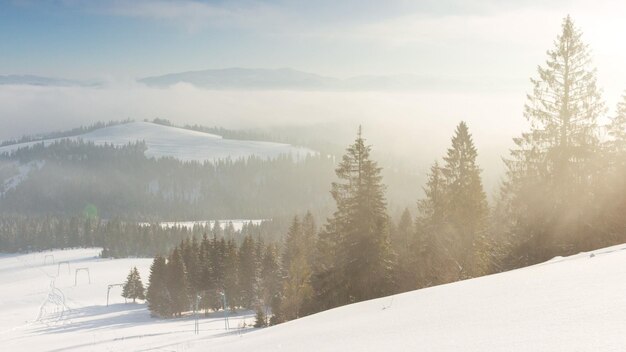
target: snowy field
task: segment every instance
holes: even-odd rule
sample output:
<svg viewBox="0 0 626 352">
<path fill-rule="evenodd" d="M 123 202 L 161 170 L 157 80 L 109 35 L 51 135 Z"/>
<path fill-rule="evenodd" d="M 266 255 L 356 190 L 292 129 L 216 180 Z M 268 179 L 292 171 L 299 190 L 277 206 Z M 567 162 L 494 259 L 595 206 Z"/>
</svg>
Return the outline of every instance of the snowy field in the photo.
<svg viewBox="0 0 626 352">
<path fill-rule="evenodd" d="M 145 304 L 124 303 L 121 293 L 121 287 L 112 288 L 110 294 L 110 306 L 106 306 L 108 284 L 123 283 L 131 267 L 137 266 L 145 285 L 148 280 L 151 259 L 97 259 L 100 249 L 76 249 L 16 255 L 10 254 L 0 254 L 0 351 L 185 351 L 196 338 L 213 338 L 231 334 L 237 336 L 243 332 L 244 323 L 249 326 L 254 323 L 254 312 L 233 313 L 229 315 L 230 331 L 225 331 L 223 312 L 215 313 L 205 318 L 202 314 L 199 321 L 200 335 L 194 335 L 194 319 L 190 317 L 166 320 L 151 318 Z M 79 270 L 75 286 L 75 271 L 79 268 L 88 268 L 91 284 L 85 270 Z M 55 289 L 50 288 L 53 280 Z"/>
<path fill-rule="evenodd" d="M 280 143 L 257 141 L 252 141 L 225 139 L 220 136 L 212 134 L 156 124 L 148 122 L 132 122 L 98 129 L 75 137 L 51 139 L 45 141 L 46 145 L 62 139 L 82 140 L 100 145 L 106 143 L 121 146 L 139 141 L 145 141 L 147 146 L 146 157 L 173 157 L 185 161 L 212 161 L 229 158 L 234 160 L 251 156 L 257 156 L 263 158 L 273 158 L 287 153 L 297 159 L 315 153 L 311 150 Z M 0 154 L 10 152 L 20 148 L 30 146 L 41 142 L 24 143 L 0 147 Z"/>
<path fill-rule="evenodd" d="M 108 260 L 95 258 L 99 250 L 87 249 L 0 256 L 0 345 L 3 351 L 326 351 L 623 351 L 626 344 L 626 244 L 613 247 L 564 258 L 556 258 L 546 263 L 510 272 L 416 291 L 342 307 L 265 329 L 234 329 L 226 333 L 221 314 L 200 320 L 200 335 L 193 335 L 193 320 L 189 318 L 170 320 L 151 319 L 143 304 L 124 304 L 119 290 L 111 293 L 112 305 L 106 307 L 106 284 L 122 282 L 131 266 L 137 265 L 145 282 L 148 274 L 149 259 Z M 53 253 L 56 261 L 70 260 L 71 276 L 63 264 L 55 284 L 65 296 L 69 312 L 61 320 L 37 319 L 40 309 L 50 290 L 50 281 L 57 275 L 58 265 L 42 264 L 47 253 Z M 230 326 L 235 327 L 254 322 L 253 313 L 230 317 Z M 79 267 L 90 267 L 92 283 L 88 284 L 85 277 L 79 276 L 78 286 L 74 286 L 74 270 Z"/>
</svg>

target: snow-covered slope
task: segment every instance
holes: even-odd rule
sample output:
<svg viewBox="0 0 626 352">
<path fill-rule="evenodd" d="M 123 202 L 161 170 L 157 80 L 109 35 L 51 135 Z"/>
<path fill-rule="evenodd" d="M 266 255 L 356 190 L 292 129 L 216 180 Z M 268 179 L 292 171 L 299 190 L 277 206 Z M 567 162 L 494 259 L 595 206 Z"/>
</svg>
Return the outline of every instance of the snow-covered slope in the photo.
<svg viewBox="0 0 626 352">
<path fill-rule="evenodd" d="M 76 140 L 80 139 L 100 145 L 107 143 L 120 146 L 139 141 L 145 141 L 147 146 L 146 155 L 150 157 L 174 157 L 186 161 L 211 161 L 230 158 L 235 159 L 248 157 L 253 155 L 265 158 L 272 158 L 284 154 L 290 154 L 298 158 L 315 152 L 308 149 L 295 147 L 287 144 L 268 142 L 224 139 L 220 136 L 212 134 L 156 124 L 147 122 L 134 122 L 107 127 L 92 131 L 88 133 L 70 138 Z M 42 142 L 30 142 L 0 147 L 0 154 L 13 151 L 19 148 Z M 44 142 L 49 144 L 60 139 L 49 139 Z"/>
<path fill-rule="evenodd" d="M 406 293 L 338 308 L 269 328 L 248 333 L 239 338 L 228 337 L 196 345 L 191 351 L 215 350 L 226 351 L 448 351 L 624 351 L 626 343 L 626 246 L 621 245 L 594 252 L 594 257 L 587 253 L 565 258 L 556 258 L 546 263 L 506 273 Z"/>
<path fill-rule="evenodd" d="M 150 318 L 144 305 L 124 304 L 118 287 L 111 292 L 111 305 L 106 307 L 106 285 L 123 281 L 130 267 L 137 266 L 145 282 L 148 276 L 149 259 L 129 259 L 109 260 L 96 258 L 98 249 L 71 250 L 15 255 L 0 255 L 0 350 L 8 351 L 316 351 L 623 351 L 626 344 L 626 244 L 564 258 L 556 258 L 546 263 L 501 274 L 420 290 L 346 306 L 264 329 L 236 329 L 255 320 L 251 311 L 229 316 L 231 331 L 225 331 L 222 312 L 200 319 L 200 334 L 194 335 L 194 321 L 190 318 L 163 320 Z M 49 314 L 56 306 L 50 304 L 50 283 L 54 278 L 56 287 L 64 296 L 68 310 L 62 319 L 52 319 Z M 79 273 L 78 285 L 74 286 L 75 270 L 82 267 L 90 268 L 91 285 L 83 273 Z M 70 261 L 70 267 L 49 264 L 53 253 L 55 262 Z M 42 306 L 47 313 L 38 319 Z"/>
</svg>

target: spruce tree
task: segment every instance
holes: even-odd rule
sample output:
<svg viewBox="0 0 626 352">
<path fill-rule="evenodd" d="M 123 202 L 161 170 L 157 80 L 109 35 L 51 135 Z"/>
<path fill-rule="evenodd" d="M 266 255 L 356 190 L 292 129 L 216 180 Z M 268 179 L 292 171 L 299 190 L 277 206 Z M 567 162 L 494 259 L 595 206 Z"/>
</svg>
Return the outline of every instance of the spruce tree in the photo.
<svg viewBox="0 0 626 352">
<path fill-rule="evenodd" d="M 397 256 L 397 263 L 395 276 L 399 291 L 402 292 L 412 290 L 417 288 L 416 266 L 416 249 L 415 232 L 411 215 L 407 207 L 403 212 L 398 223 L 391 232 L 391 244 L 393 249 Z"/>
<path fill-rule="evenodd" d="M 311 277 L 311 269 L 309 261 L 309 250 L 306 246 L 308 236 L 311 236 L 310 232 L 315 230 L 310 228 L 313 224 L 312 215 L 307 221 L 307 225 L 309 234 L 305 235 L 303 225 L 296 215 L 293 220 L 288 233 L 285 239 L 285 249 L 283 257 L 283 268 L 284 272 L 283 289 L 283 296 L 281 310 L 284 320 L 291 320 L 302 316 L 304 306 L 310 302 L 313 294 L 313 290 L 310 283 Z"/>
<path fill-rule="evenodd" d="M 239 271 L 238 275 L 239 279 L 239 295 L 240 293 L 239 304 L 245 308 L 252 308 L 257 299 L 257 274 L 256 276 L 257 267 L 254 242 L 249 234 L 244 239 L 239 249 L 238 258 L 238 267 Z"/>
<path fill-rule="evenodd" d="M 171 254 L 167 267 L 167 286 L 171 302 L 171 309 L 174 315 L 181 316 L 183 312 L 189 311 L 190 303 L 188 287 L 188 279 L 180 248 L 176 247 Z"/>
<path fill-rule="evenodd" d="M 136 301 L 136 299 L 145 299 L 144 291 L 144 287 L 140 277 L 140 275 L 136 267 L 133 267 L 127 277 L 127 279 L 123 286 L 123 291 L 122 296 L 128 299 L 132 299 L 134 304 Z"/>
<path fill-rule="evenodd" d="M 201 268 L 199 262 L 199 245 L 194 236 L 191 239 L 187 238 L 180 244 L 182 258 L 185 266 L 188 282 L 188 292 L 193 296 L 200 292 Z"/>
<path fill-rule="evenodd" d="M 418 287 L 426 287 L 458 280 L 461 267 L 451 249 L 452 245 L 451 227 L 447 221 L 447 214 L 448 196 L 446 179 L 441 166 L 436 161 L 431 167 L 424 190 L 425 198 L 418 200 L 418 215 L 415 222 L 416 244 L 413 250 L 416 257 L 414 265 Z"/>
<path fill-rule="evenodd" d="M 481 171 L 476 162 L 477 152 L 467 126 L 465 122 L 461 122 L 457 127 L 452 140 L 452 145 L 448 150 L 442 172 L 446 179 L 445 202 L 445 217 L 452 231 L 448 244 L 459 264 L 461 269 L 460 278 L 466 278 L 478 276 L 484 273 L 486 269 L 486 230 L 488 211 L 488 206 L 480 175 Z"/>
<path fill-rule="evenodd" d="M 340 288 L 341 286 L 341 280 L 337 257 L 339 245 L 339 239 L 338 232 L 335 225 L 337 222 L 331 219 L 324 225 L 317 238 L 314 254 L 312 284 L 314 291 L 314 311 L 321 311 L 333 308 L 343 304 L 345 295 Z"/>
<path fill-rule="evenodd" d="M 261 298 L 265 309 L 266 309 L 274 304 L 279 305 L 282 289 L 281 283 L 282 281 L 280 266 L 278 260 L 278 251 L 275 245 L 270 244 L 265 248 L 261 271 Z M 279 315 L 279 308 L 271 311 L 273 315 Z"/>
<path fill-rule="evenodd" d="M 381 169 L 370 157 L 371 147 L 366 145 L 360 130 L 353 145 L 349 146 L 336 171 L 339 181 L 332 184 L 331 194 L 337 205 L 337 210 L 329 220 L 325 229 L 319 237 L 324 245 L 336 246 L 336 249 L 326 248 L 330 253 L 334 253 L 333 263 L 324 263 L 327 267 L 319 267 L 314 280 L 323 280 L 315 285 L 318 297 L 328 295 L 331 290 L 338 294 L 334 298 L 320 297 L 325 301 L 320 304 L 340 305 L 378 297 L 388 294 L 393 288 L 392 258 L 388 235 L 388 218 L 386 212 L 385 187 L 382 183 Z M 328 236 L 335 237 L 329 240 Z"/>
<path fill-rule="evenodd" d="M 171 299 L 167 285 L 167 278 L 168 280 L 166 259 L 161 256 L 156 256 L 154 259 L 150 269 L 149 284 L 147 291 L 146 298 L 148 303 L 148 307 L 152 315 L 162 317 L 167 317 L 172 314 L 171 305 Z"/>
<path fill-rule="evenodd" d="M 548 58 L 545 65 L 538 68 L 538 77 L 532 80 L 533 92 L 528 94 L 524 114 L 530 125 L 530 130 L 514 140 L 516 145 L 506 163 L 507 169 L 506 191 L 512 193 L 508 198 L 513 203 L 509 208 L 514 212 L 507 215 L 515 219 L 511 233 L 516 246 L 531 248 L 520 259 L 520 265 L 538 262 L 558 254 L 563 255 L 583 250 L 580 240 L 590 229 L 585 226 L 593 221 L 586 217 L 592 213 L 585 210 L 586 206 L 594 203 L 592 182 L 597 179 L 594 162 L 599 158 L 597 119 L 605 110 L 600 90 L 597 86 L 595 69 L 591 68 L 591 58 L 588 46 L 582 42 L 582 35 L 568 15 L 563 22 L 561 32 L 554 43 L 554 48 L 548 51 Z"/>
<path fill-rule="evenodd" d="M 315 306 L 312 282 L 313 268 L 315 257 L 315 245 L 317 238 L 317 230 L 316 221 L 309 210 L 302 219 L 302 252 L 306 267 L 302 270 L 307 272 L 302 276 L 305 280 L 302 292 L 305 292 L 302 303 L 299 310 L 299 315 L 302 316 L 310 314 L 315 311 Z"/>
<path fill-rule="evenodd" d="M 198 287 L 201 294 L 200 307 L 202 309 L 208 314 L 208 310 L 214 306 L 214 303 L 217 299 L 215 292 L 215 282 L 213 270 L 212 245 L 206 233 L 204 233 L 199 248 L 199 282 Z"/>
<path fill-rule="evenodd" d="M 211 242 L 211 269 L 214 287 L 218 292 L 224 292 L 225 288 L 226 262 L 226 243 L 223 237 L 218 239 L 215 234 Z M 212 303 L 212 308 L 215 310 L 219 310 L 223 305 L 223 301 L 220 295 L 216 294 Z"/>
<path fill-rule="evenodd" d="M 239 287 L 239 277 L 237 247 L 234 240 L 230 239 L 225 245 L 224 252 L 223 276 L 223 291 L 226 296 L 227 304 L 233 312 L 238 307 L 240 303 L 239 301 L 241 294 Z"/>
</svg>

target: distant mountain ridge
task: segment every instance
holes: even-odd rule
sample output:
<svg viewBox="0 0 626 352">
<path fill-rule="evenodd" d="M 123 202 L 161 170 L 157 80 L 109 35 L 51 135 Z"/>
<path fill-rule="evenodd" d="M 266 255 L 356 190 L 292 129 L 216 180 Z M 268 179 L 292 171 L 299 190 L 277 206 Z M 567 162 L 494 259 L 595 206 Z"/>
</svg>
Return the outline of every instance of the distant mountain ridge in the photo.
<svg viewBox="0 0 626 352">
<path fill-rule="evenodd" d="M 32 75 L 26 75 L 11 74 L 7 75 L 0 75 L 0 85 L 19 85 L 42 86 L 71 87 L 69 86 L 97 86 L 101 84 L 97 82 L 90 82 L 57 78 Z"/>
<path fill-rule="evenodd" d="M 339 80 L 333 78 L 286 68 L 278 69 L 256 69 L 234 68 L 228 68 L 224 69 L 212 69 L 197 71 L 191 71 L 144 78 L 137 81 L 150 86 L 166 87 L 179 83 L 188 83 L 202 88 L 221 89 L 237 89 L 244 88 L 259 89 L 298 88 L 302 89 L 311 88 L 328 88 L 337 84 Z"/>
<path fill-rule="evenodd" d="M 319 90 L 342 91 L 366 91 L 381 90 L 398 91 L 430 89 L 469 89 L 473 90 L 506 89 L 519 84 L 516 80 L 485 77 L 463 78 L 428 75 L 403 74 L 387 75 L 361 75 L 343 79 L 310 73 L 289 68 L 272 69 L 252 68 L 225 68 L 183 72 L 142 78 L 138 82 L 154 87 L 165 88 L 181 83 L 189 84 L 201 88 L 219 90 L 239 89 L 260 90 Z"/>
<path fill-rule="evenodd" d="M 306 91 L 400 91 L 425 90 L 500 90 L 513 88 L 517 89 L 525 85 L 526 81 L 494 77 L 451 77 L 436 75 L 397 74 L 393 75 L 363 75 L 350 77 L 344 79 L 316 74 L 289 68 L 269 69 L 259 68 L 241 68 L 230 68 L 189 71 L 141 78 L 136 81 L 149 87 L 166 88 L 182 83 L 209 90 L 283 90 Z M 21 85 L 49 87 L 104 87 L 105 83 L 97 81 L 85 81 L 30 75 L 9 74 L 11 75 L 0 75 L 0 85 Z"/>
<path fill-rule="evenodd" d="M 341 79 L 297 70 L 289 68 L 272 69 L 250 68 L 225 68 L 183 72 L 143 78 L 138 81 L 149 86 L 158 87 L 168 87 L 180 83 L 188 83 L 200 88 L 213 89 L 247 89 L 258 90 L 269 89 L 310 90 L 370 90 L 383 89 L 400 90 L 422 88 L 431 85 L 441 85 L 445 80 L 406 74 L 402 75 L 380 76 L 369 75 L 351 77 L 346 79 Z"/>
</svg>

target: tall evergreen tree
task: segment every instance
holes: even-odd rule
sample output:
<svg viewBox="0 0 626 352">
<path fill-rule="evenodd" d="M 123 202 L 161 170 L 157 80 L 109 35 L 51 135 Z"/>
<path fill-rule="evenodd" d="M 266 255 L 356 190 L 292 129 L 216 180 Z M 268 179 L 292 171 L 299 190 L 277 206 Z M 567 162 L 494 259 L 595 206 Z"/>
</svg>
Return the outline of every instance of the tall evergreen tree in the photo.
<svg viewBox="0 0 626 352">
<path fill-rule="evenodd" d="M 274 322 L 283 321 L 280 317 L 280 301 L 282 289 L 281 284 L 282 281 L 278 256 L 278 251 L 275 245 L 271 244 L 265 248 L 261 271 L 261 288 L 260 293 L 263 304 L 266 310 L 270 305 L 272 308 L 272 315 L 275 316 Z"/>
<path fill-rule="evenodd" d="M 448 221 L 448 193 L 447 181 L 441 166 L 436 161 L 431 167 L 424 190 L 425 198 L 418 200 L 418 215 L 415 222 L 416 240 L 416 247 L 414 251 L 416 258 L 415 268 L 417 277 L 418 287 L 426 287 L 458 280 L 462 268 L 450 247 L 454 246 L 451 226 Z"/>
<path fill-rule="evenodd" d="M 199 245 L 195 237 L 187 238 L 180 244 L 182 258 L 185 266 L 188 282 L 188 292 L 193 296 L 200 292 L 201 269 L 199 259 Z"/>
<path fill-rule="evenodd" d="M 308 237 L 305 237 L 303 224 L 296 215 L 293 220 L 288 233 L 285 239 L 285 248 L 283 256 L 283 269 L 284 273 L 283 286 L 283 296 L 281 310 L 284 320 L 291 320 L 302 316 L 304 307 L 311 299 L 313 292 L 310 281 L 311 277 L 311 269 L 309 261 L 309 250 L 306 246 Z M 308 232 L 307 236 L 311 236 L 310 232 L 314 230 L 311 216 L 307 221 Z"/>
<path fill-rule="evenodd" d="M 585 205 L 593 204 L 592 182 L 596 179 L 594 163 L 598 155 L 598 142 L 597 119 L 605 110 L 600 91 L 596 84 L 596 69 L 592 69 L 589 47 L 580 40 L 582 35 L 569 16 L 564 19 L 561 32 L 554 43 L 554 48 L 548 51 L 548 59 L 545 65 L 538 68 L 538 78 L 532 79 L 533 91 L 529 94 L 524 114 L 530 125 L 530 130 L 514 140 L 516 145 L 507 161 L 507 192 L 511 192 L 512 208 L 515 227 L 511 232 L 517 247 L 534 248 L 532 252 L 517 255 L 522 257 L 519 264 L 528 264 L 547 259 L 556 254 L 566 254 L 581 249 L 580 238 L 587 230 L 584 225 L 592 222 L 584 216 L 591 214 L 584 211 Z"/>
<path fill-rule="evenodd" d="M 154 259 L 150 269 L 149 284 L 147 291 L 146 297 L 148 304 L 148 308 L 153 316 L 167 317 L 172 314 L 171 308 L 171 299 L 167 285 L 167 276 L 168 278 L 166 259 L 161 256 L 156 256 Z"/>
<path fill-rule="evenodd" d="M 242 307 L 250 309 L 257 304 L 257 266 L 254 242 L 251 236 L 247 235 L 244 239 L 239 249 L 238 260 L 239 295 L 240 293 L 239 303 Z"/>
<path fill-rule="evenodd" d="M 217 299 L 215 291 L 215 283 L 213 267 L 212 248 L 211 242 L 206 233 L 204 233 L 199 248 L 199 281 L 198 286 L 201 297 L 200 304 L 200 308 L 204 310 L 206 315 L 208 314 L 208 310 L 214 306 L 214 303 Z"/>
<path fill-rule="evenodd" d="M 407 207 L 403 212 L 398 223 L 391 232 L 391 244 L 393 249 L 397 256 L 397 263 L 395 276 L 398 289 L 402 292 L 412 290 L 417 288 L 416 265 L 416 237 L 412 218 L 409 210 Z"/>
<path fill-rule="evenodd" d="M 304 264 L 304 270 L 305 274 L 301 276 L 304 280 L 304 284 L 301 289 L 304 292 L 302 304 L 299 310 L 299 315 L 302 316 L 310 314 L 316 311 L 312 283 L 313 268 L 315 257 L 315 245 L 317 238 L 317 227 L 315 219 L 309 210 L 302 219 L 302 252 Z"/>
<path fill-rule="evenodd" d="M 331 194 L 337 205 L 337 210 L 329 220 L 325 230 L 328 235 L 321 235 L 321 242 L 337 248 L 329 250 L 336 253 L 334 261 L 328 268 L 317 267 L 325 271 L 316 273 L 316 280 L 323 280 L 321 284 L 314 285 L 319 291 L 316 295 L 323 296 L 334 290 L 338 293 L 334 302 L 330 302 L 326 297 L 321 304 L 340 305 L 382 296 L 390 292 L 393 284 L 391 254 L 388 235 L 388 220 L 380 167 L 370 157 L 371 147 L 366 146 L 360 127 L 355 143 L 349 146 L 336 171 L 339 181 L 332 184 Z M 336 238 L 328 241 L 328 236 Z M 328 276 L 336 280 L 328 281 Z"/>
<path fill-rule="evenodd" d="M 221 308 L 223 304 L 221 296 L 217 293 L 221 292 L 223 293 L 225 289 L 226 259 L 226 243 L 223 237 L 218 239 L 215 233 L 211 242 L 211 268 L 213 275 L 214 287 L 217 291 L 212 304 L 213 309 L 217 310 Z"/>
<path fill-rule="evenodd" d="M 177 247 L 173 251 L 168 262 L 167 269 L 167 286 L 171 301 L 171 309 L 174 315 L 181 316 L 183 312 L 188 311 L 190 307 L 189 291 L 188 290 L 189 285 L 184 262 L 182 258 L 181 249 Z"/>
<path fill-rule="evenodd" d="M 461 122 L 457 127 L 452 140 L 452 146 L 448 149 L 447 154 L 444 158 L 445 162 L 442 172 L 446 179 L 445 202 L 445 213 L 446 221 L 450 226 L 452 238 L 449 239 L 448 243 L 461 268 L 460 278 L 467 278 L 482 275 L 486 270 L 486 230 L 488 211 L 486 195 L 483 189 L 480 173 L 481 171 L 476 162 L 477 152 L 467 126 L 465 122 Z"/>
<path fill-rule="evenodd" d="M 224 274 L 223 285 L 223 292 L 226 296 L 227 304 L 231 310 L 235 310 L 239 304 L 240 295 L 238 275 L 239 275 L 237 246 L 233 240 L 229 240 L 226 244 L 224 250 L 224 261 L 223 270 Z"/>
</svg>

